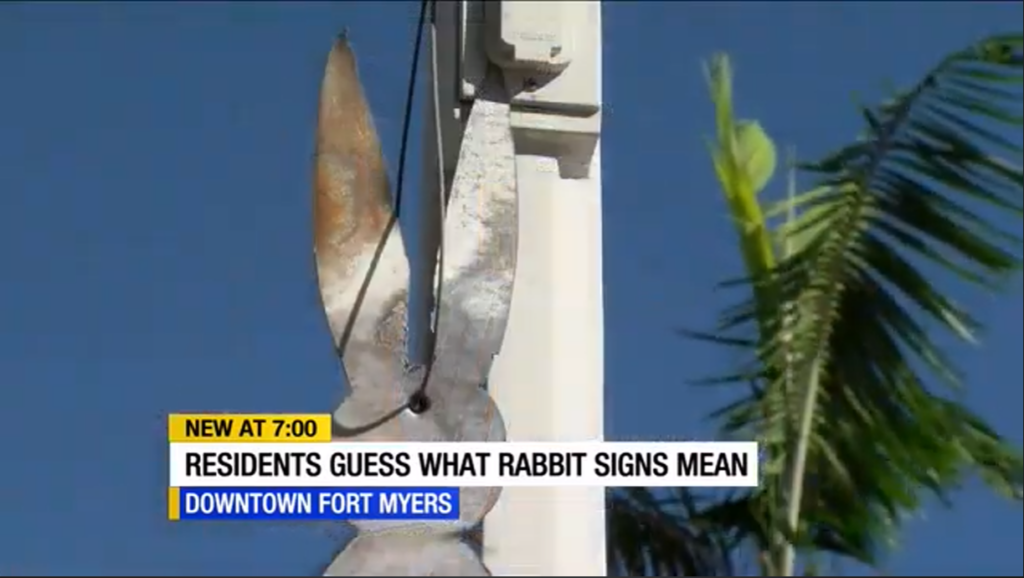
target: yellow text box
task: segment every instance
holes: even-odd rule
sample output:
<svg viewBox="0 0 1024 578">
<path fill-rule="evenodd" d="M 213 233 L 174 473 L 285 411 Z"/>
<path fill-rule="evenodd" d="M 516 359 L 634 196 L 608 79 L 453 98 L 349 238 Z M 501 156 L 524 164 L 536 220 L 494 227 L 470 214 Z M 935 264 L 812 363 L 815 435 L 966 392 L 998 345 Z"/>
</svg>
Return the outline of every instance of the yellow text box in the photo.
<svg viewBox="0 0 1024 578">
<path fill-rule="evenodd" d="M 331 417 L 327 414 L 171 414 L 168 419 L 168 442 L 213 442 L 217 443 L 236 442 L 246 443 L 265 442 L 331 442 Z"/>
</svg>

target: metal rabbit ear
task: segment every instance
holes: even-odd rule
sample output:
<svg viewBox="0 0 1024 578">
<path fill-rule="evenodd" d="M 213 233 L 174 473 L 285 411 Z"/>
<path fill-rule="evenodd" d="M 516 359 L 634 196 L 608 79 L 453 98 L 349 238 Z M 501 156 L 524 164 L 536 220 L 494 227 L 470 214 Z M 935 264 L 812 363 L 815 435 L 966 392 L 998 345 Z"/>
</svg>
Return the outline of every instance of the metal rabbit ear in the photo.
<svg viewBox="0 0 1024 578">
<path fill-rule="evenodd" d="M 509 315 L 516 264 L 518 222 L 517 187 L 510 121 L 510 107 L 499 75 L 495 73 L 487 77 L 474 102 L 466 125 L 442 233 L 440 306 L 437 317 L 436 332 L 437 339 L 435 361 L 428 388 L 440 383 L 463 383 L 482 389 L 504 338 Z M 448 414 L 463 423 L 474 416 L 460 415 L 456 407 Z M 482 430 L 484 423 L 473 426 Z"/>
<path fill-rule="evenodd" d="M 320 291 L 329 325 L 352 390 L 334 414 L 336 439 L 383 442 L 505 441 L 505 427 L 498 410 L 483 385 L 502 342 L 509 313 L 515 265 L 517 217 L 514 162 L 508 104 L 496 75 L 474 104 L 468 120 L 443 228 L 434 362 L 426 367 L 408 363 L 405 347 L 409 267 L 390 194 L 379 141 L 358 77 L 355 57 L 346 39 L 340 37 L 330 53 L 320 95 L 314 207 L 315 252 Z M 328 575 L 489 575 L 478 556 L 463 542 L 461 532 L 478 525 L 496 501 L 501 488 L 461 488 L 459 522 L 354 522 L 361 533 L 328 568 Z"/>
<path fill-rule="evenodd" d="M 406 299 L 409 268 L 398 227 L 379 139 L 358 78 L 355 56 L 344 37 L 338 39 L 330 52 L 321 88 L 316 148 L 314 194 L 314 251 L 320 292 L 330 331 L 342 361 L 353 396 L 365 396 L 377 405 L 342 421 L 343 436 L 352 436 L 392 417 L 406 403 L 410 368 L 405 365 Z"/>
</svg>

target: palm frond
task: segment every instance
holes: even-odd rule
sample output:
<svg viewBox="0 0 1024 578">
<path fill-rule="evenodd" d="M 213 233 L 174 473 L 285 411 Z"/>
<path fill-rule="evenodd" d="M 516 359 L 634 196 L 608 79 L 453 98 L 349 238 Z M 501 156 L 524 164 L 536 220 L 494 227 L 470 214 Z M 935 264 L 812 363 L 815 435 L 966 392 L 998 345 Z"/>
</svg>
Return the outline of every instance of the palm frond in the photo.
<svg viewBox="0 0 1024 578">
<path fill-rule="evenodd" d="M 758 543 L 773 549 L 775 571 L 789 572 L 772 537 L 783 534 L 800 548 L 825 549 L 871 563 L 888 547 L 904 516 L 920 507 L 923 489 L 944 499 L 968 471 L 978 471 L 995 489 L 1020 500 L 1021 454 L 937 384 L 960 388 L 964 379 L 937 337 L 942 332 L 965 344 L 977 340 L 982 324 L 949 295 L 952 278 L 991 292 L 1020 271 L 1022 197 L 1021 147 L 1010 134 L 1021 135 L 1021 34 L 995 36 L 946 57 L 916 85 L 876 107 L 861 110 L 867 130 L 858 141 L 800 169 L 817 179 L 812 191 L 776 207 L 797 214 L 777 231 L 790 250 L 782 255 L 773 243 L 773 254 L 751 267 L 750 227 L 740 232 L 751 296 L 723 316 L 721 330 L 734 346 L 754 334 L 750 356 L 759 362 L 759 387 L 732 405 L 724 417 L 727 433 L 761 440 L 776 467 L 766 467 L 764 487 L 746 497 Z M 723 175 L 719 153 L 714 162 L 728 202 L 733 203 L 730 175 Z M 772 211 L 754 207 L 759 234 Z M 720 134 L 724 109 L 716 99 Z"/>
<path fill-rule="evenodd" d="M 735 575 L 730 556 L 730 549 L 720 532 L 721 524 L 714 523 L 701 512 L 705 505 L 691 490 L 684 488 L 624 488 L 612 490 L 608 496 L 607 524 L 608 528 L 608 566 L 611 575 L 624 576 L 726 576 Z"/>
</svg>

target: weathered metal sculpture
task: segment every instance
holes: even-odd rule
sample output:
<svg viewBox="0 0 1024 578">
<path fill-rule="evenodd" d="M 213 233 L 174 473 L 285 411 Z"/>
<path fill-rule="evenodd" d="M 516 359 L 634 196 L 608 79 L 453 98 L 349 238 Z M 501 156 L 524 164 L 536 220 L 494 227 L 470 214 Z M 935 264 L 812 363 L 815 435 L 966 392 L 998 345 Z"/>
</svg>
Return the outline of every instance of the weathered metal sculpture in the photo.
<svg viewBox="0 0 1024 578">
<path fill-rule="evenodd" d="M 496 75 L 476 100 L 468 118 L 456 175 L 445 213 L 439 274 L 442 280 L 435 323 L 435 354 L 431 365 L 411 364 L 406 354 L 408 262 L 373 120 L 359 81 L 355 56 L 346 38 L 339 38 L 330 53 L 321 89 L 315 163 L 314 246 L 321 298 L 351 391 L 335 413 L 335 440 L 353 442 L 504 441 L 504 422 L 484 386 L 493 358 L 501 346 L 508 316 L 515 266 L 517 215 L 514 159 L 507 101 Z M 494 505 L 501 488 L 462 488 L 458 522 L 353 522 L 359 533 L 328 568 L 327 576 L 486 576 L 491 574 L 466 538 Z"/>
</svg>

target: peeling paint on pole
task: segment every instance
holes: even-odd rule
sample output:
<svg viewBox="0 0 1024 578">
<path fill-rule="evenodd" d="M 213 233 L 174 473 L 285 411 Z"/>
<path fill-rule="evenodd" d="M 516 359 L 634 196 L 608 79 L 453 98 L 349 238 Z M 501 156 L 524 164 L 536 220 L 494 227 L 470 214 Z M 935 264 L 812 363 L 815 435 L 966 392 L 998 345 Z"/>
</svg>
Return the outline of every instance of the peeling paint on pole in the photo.
<svg viewBox="0 0 1024 578">
<path fill-rule="evenodd" d="M 410 266 L 398 228 L 379 140 L 359 81 L 354 53 L 344 38 L 339 38 L 329 55 L 320 97 L 314 201 L 314 246 L 320 291 L 331 332 L 352 391 L 335 412 L 335 439 L 359 442 L 505 441 L 505 424 L 484 385 L 505 333 L 514 278 L 517 222 L 515 169 L 508 106 L 501 90 L 486 91 L 478 98 L 469 117 L 443 229 L 443 283 L 436 329 L 436 350 L 425 388 L 426 403 L 411 403 L 423 385 L 428 368 L 410 363 L 406 354 L 407 298 Z M 326 575 L 353 576 L 490 575 L 479 556 L 467 543 L 466 533 L 478 525 L 497 500 L 501 488 L 461 488 L 460 520 L 452 522 L 355 521 L 359 534 L 328 568 Z"/>
</svg>

